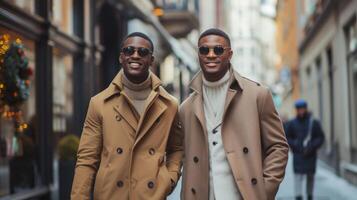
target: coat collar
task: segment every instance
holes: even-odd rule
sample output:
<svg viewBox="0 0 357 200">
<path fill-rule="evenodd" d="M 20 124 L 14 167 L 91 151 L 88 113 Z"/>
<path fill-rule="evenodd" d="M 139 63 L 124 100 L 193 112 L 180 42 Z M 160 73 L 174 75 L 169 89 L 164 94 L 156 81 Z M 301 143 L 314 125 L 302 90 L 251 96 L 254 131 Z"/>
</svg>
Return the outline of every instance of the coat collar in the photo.
<svg viewBox="0 0 357 200">
<path fill-rule="evenodd" d="M 205 114 L 204 116 L 203 100 L 202 85 L 203 83 L 202 78 L 203 74 L 200 70 L 195 76 L 191 82 L 190 85 L 191 89 L 193 89 L 196 93 L 197 94 L 194 98 L 192 104 L 193 102 L 193 111 L 196 116 L 198 119 L 204 131 L 205 137 L 207 137 L 207 132 L 206 125 Z M 230 71 L 233 73 L 233 77 L 230 78 L 230 86 L 227 92 L 224 108 L 223 119 L 222 118 L 223 121 L 226 114 L 226 113 L 231 102 L 236 95 L 239 94 L 238 91 L 243 91 L 243 84 L 242 77 L 235 71 L 231 68 L 230 67 Z"/>
<path fill-rule="evenodd" d="M 230 88 L 234 90 L 239 90 L 243 91 L 243 83 L 241 75 L 233 69 L 232 65 L 229 70 L 233 73 L 233 78 L 230 79 Z M 202 75 L 203 77 L 203 72 L 200 70 L 194 77 L 190 83 L 190 88 L 196 92 L 200 94 L 202 94 L 202 88 L 203 80 Z"/>
<path fill-rule="evenodd" d="M 121 69 L 117 75 L 115 77 L 111 83 L 108 87 L 104 92 L 104 99 L 105 101 L 109 99 L 113 96 L 120 94 L 123 89 L 124 86 L 123 85 L 122 78 L 124 74 L 124 71 Z M 157 91 L 159 94 L 161 96 L 167 99 L 171 99 L 169 94 L 168 93 L 163 91 L 163 90 L 160 86 L 162 85 L 161 81 L 155 74 L 150 71 L 149 70 L 150 77 L 151 75 L 152 85 L 152 89 L 153 91 Z"/>
<path fill-rule="evenodd" d="M 114 106 L 114 110 L 120 114 L 128 123 L 132 127 L 135 132 L 140 132 L 141 135 L 138 137 L 136 142 L 138 142 L 154 124 L 164 112 L 167 108 L 163 100 L 159 98 L 160 96 L 171 101 L 172 101 L 172 97 L 161 87 L 161 80 L 150 71 L 152 82 L 152 90 L 148 97 L 143 114 L 146 117 L 141 117 L 138 122 L 128 104 L 129 99 L 123 91 L 124 87 L 122 82 L 123 70 L 121 70 L 116 76 L 113 80 L 109 87 L 104 91 L 104 101 L 108 101 L 116 96 Z M 147 113 L 150 112 L 150 115 Z"/>
</svg>

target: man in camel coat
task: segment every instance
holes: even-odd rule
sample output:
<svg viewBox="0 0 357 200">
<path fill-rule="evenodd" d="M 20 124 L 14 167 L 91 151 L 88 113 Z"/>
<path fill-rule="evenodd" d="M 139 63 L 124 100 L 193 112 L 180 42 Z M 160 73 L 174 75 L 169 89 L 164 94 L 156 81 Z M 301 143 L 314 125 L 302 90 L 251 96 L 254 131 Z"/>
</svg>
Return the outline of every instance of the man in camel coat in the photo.
<svg viewBox="0 0 357 200">
<path fill-rule="evenodd" d="M 181 125 L 178 119 L 178 102 L 164 90 L 159 79 L 148 69 L 153 61 L 153 45 L 151 41 L 145 34 L 135 32 L 125 38 L 120 55 L 120 62 L 123 68 L 114 79 L 109 87 L 91 99 L 80 142 L 71 196 L 71 200 L 83 200 L 90 199 L 93 184 L 95 189 L 93 195 L 95 200 L 109 200 L 113 199 L 120 200 L 145 200 L 149 199 L 158 200 L 166 199 L 173 189 L 180 176 L 181 161 L 183 156 L 183 149 L 181 129 Z"/>
<path fill-rule="evenodd" d="M 232 53 L 229 36 L 219 29 L 209 29 L 201 34 L 198 42 L 201 71 L 192 79 L 191 86 L 193 92 L 181 106 L 180 111 L 180 116 L 183 125 L 185 154 L 181 197 L 185 200 L 235 200 L 239 199 L 256 200 L 274 199 L 280 184 L 283 179 L 288 158 L 288 146 L 281 121 L 275 108 L 270 91 L 265 87 L 238 74 L 230 64 Z"/>
</svg>

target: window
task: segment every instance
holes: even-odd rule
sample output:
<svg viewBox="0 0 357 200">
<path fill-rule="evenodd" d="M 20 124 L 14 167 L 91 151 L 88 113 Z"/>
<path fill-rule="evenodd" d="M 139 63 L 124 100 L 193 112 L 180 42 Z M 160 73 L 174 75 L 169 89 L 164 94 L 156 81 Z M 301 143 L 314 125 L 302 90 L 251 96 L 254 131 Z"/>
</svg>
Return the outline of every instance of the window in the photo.
<svg viewBox="0 0 357 200">
<path fill-rule="evenodd" d="M 306 74 L 308 79 L 311 73 L 311 69 L 309 65 L 306 69 Z"/>
<path fill-rule="evenodd" d="M 72 55 L 68 54 L 57 48 L 54 49 L 53 66 L 53 116 L 53 128 L 55 133 L 64 134 L 70 130 L 69 124 L 66 122 L 72 117 L 73 111 L 73 90 L 72 81 L 73 64 Z"/>
<path fill-rule="evenodd" d="M 354 23 L 353 21 L 350 25 L 346 27 L 345 31 L 347 38 L 347 44 L 348 52 L 354 52 L 357 48 L 357 28 L 356 21 L 354 18 Z"/>
<path fill-rule="evenodd" d="M 333 52 L 331 47 L 329 47 L 326 52 L 327 56 L 328 66 L 329 87 L 330 108 L 330 136 L 329 140 L 330 142 L 330 146 L 332 146 L 334 141 L 335 136 L 334 129 L 334 115 L 335 117 L 334 110 L 334 80 L 333 73 L 334 69 L 333 64 Z"/>
<path fill-rule="evenodd" d="M 350 111 L 351 118 L 350 122 L 352 126 L 351 135 L 351 141 L 353 153 L 352 157 L 352 161 L 357 164 L 357 115 L 356 117 L 357 111 L 357 54 L 355 51 L 354 54 L 349 55 L 349 66 L 350 78 L 349 76 L 350 82 L 350 101 L 351 113 Z"/>
<path fill-rule="evenodd" d="M 10 30 L 0 27 L 0 35 L 4 35 L 6 34 L 10 37 L 8 41 L 20 40 L 24 47 L 24 51 L 25 55 L 28 59 L 28 66 L 31 70 L 32 74 L 28 79 L 30 84 L 29 95 L 27 99 L 18 107 L 20 112 L 16 112 L 13 107 L 4 104 L 0 100 L 0 167 L 1 171 L 0 176 L 0 198 L 7 195 L 19 192 L 30 190 L 39 184 L 38 164 L 37 155 L 37 143 L 39 136 L 36 130 L 36 109 L 35 105 L 36 101 L 35 88 L 35 73 L 36 69 L 35 56 L 35 43 L 19 34 Z M 2 88 L 6 88 L 6 83 L 0 83 Z M 16 119 L 10 116 L 16 116 Z"/>
<path fill-rule="evenodd" d="M 323 95 L 323 76 L 321 63 L 321 59 L 319 56 L 316 61 L 317 79 L 318 93 L 319 111 L 319 117 L 320 121 L 323 121 L 323 110 L 324 106 Z"/>
<path fill-rule="evenodd" d="M 53 23 L 62 31 L 68 34 L 73 34 L 73 0 L 64 0 L 58 1 L 60 0 L 57 0 L 53 1 Z"/>
<path fill-rule="evenodd" d="M 357 163 L 357 106 L 357 32 L 356 15 L 350 21 L 344 28 L 346 41 L 347 53 L 348 53 L 347 58 L 348 67 L 349 97 L 349 106 L 351 111 L 350 114 L 350 123 L 351 133 L 350 131 L 352 157 L 351 159 L 353 163 Z"/>
<path fill-rule="evenodd" d="M 27 12 L 31 13 L 35 13 L 35 0 L 4 0 L 15 5 Z"/>
</svg>

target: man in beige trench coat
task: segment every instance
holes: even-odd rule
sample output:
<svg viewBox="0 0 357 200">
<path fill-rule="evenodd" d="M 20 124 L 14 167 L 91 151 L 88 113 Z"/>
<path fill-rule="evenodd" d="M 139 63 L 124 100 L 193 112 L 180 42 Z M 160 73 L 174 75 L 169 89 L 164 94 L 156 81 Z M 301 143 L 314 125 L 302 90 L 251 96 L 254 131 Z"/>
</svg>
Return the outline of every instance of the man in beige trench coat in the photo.
<svg viewBox="0 0 357 200">
<path fill-rule="evenodd" d="M 237 200 L 241 199 L 252 200 L 259 200 L 274 199 L 279 186 L 284 176 L 288 155 L 288 145 L 283 130 L 281 121 L 274 107 L 271 94 L 268 89 L 257 83 L 247 79 L 237 73 L 230 64 L 232 53 L 230 45 L 230 40 L 226 33 L 218 29 L 209 29 L 201 34 L 198 42 L 201 71 L 192 79 L 191 86 L 193 93 L 183 103 L 180 108 L 180 112 L 184 133 L 185 154 L 183 176 L 183 182 L 181 194 L 183 200 Z"/>
<path fill-rule="evenodd" d="M 78 151 L 75 173 L 72 189 L 71 199 L 76 200 L 90 199 L 93 184 L 93 195 L 95 200 L 109 200 L 113 199 L 120 200 L 163 200 L 171 192 L 180 176 L 181 161 L 183 156 L 183 149 L 181 129 L 181 125 L 178 120 L 178 102 L 164 90 L 158 78 L 148 69 L 153 61 L 153 45 L 151 40 L 144 34 L 136 32 L 127 36 L 122 44 L 122 49 L 120 55 L 120 62 L 123 68 L 114 79 L 109 87 L 91 99 L 85 121 Z"/>
</svg>

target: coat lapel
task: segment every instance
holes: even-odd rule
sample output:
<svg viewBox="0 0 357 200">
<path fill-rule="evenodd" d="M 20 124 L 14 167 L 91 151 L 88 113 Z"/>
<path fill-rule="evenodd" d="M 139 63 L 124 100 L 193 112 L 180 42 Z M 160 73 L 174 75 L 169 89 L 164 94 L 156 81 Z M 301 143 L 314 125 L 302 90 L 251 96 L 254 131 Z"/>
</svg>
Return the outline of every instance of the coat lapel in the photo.
<svg viewBox="0 0 357 200">
<path fill-rule="evenodd" d="M 236 96 L 237 92 L 236 90 L 232 89 L 229 88 L 227 92 L 226 98 L 225 101 L 223 116 L 222 122 L 223 120 L 224 122 L 223 118 L 224 120 L 225 115 L 230 104 L 234 98 Z"/>
<path fill-rule="evenodd" d="M 222 121 L 224 121 L 225 116 L 231 103 L 234 98 L 239 98 L 235 95 L 240 95 L 243 90 L 243 87 L 240 80 L 240 75 L 233 70 L 232 71 L 232 77 L 231 75 L 229 86 L 226 97 L 225 102 L 224 108 L 223 117 Z"/>
<path fill-rule="evenodd" d="M 125 120 L 136 132 L 138 125 L 137 121 L 131 109 L 129 104 L 128 104 L 124 93 L 120 93 L 122 94 L 118 97 L 118 103 L 114 106 L 114 110 L 119 113 L 124 120 Z"/>
<path fill-rule="evenodd" d="M 207 135 L 206 122 L 204 114 L 203 104 L 202 95 L 198 94 L 197 93 L 193 103 L 193 111 L 198 120 L 199 121 L 205 135 L 206 137 Z"/>
<path fill-rule="evenodd" d="M 194 77 L 191 82 L 190 85 L 191 89 L 196 93 L 194 98 L 193 101 L 193 111 L 200 124 L 205 135 L 207 138 L 207 132 L 205 116 L 203 106 L 202 86 L 202 75 L 203 77 L 202 71 L 199 71 Z"/>
<path fill-rule="evenodd" d="M 158 92 L 154 91 L 152 91 L 149 96 L 146 102 L 145 106 L 145 110 L 143 113 L 142 117 L 140 117 L 140 120 L 138 125 L 137 134 L 139 134 L 137 139 L 136 140 L 134 145 L 138 143 L 155 123 L 164 112 L 167 108 L 167 106 L 157 97 L 159 96 Z"/>
</svg>

